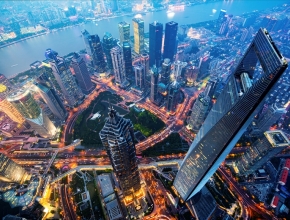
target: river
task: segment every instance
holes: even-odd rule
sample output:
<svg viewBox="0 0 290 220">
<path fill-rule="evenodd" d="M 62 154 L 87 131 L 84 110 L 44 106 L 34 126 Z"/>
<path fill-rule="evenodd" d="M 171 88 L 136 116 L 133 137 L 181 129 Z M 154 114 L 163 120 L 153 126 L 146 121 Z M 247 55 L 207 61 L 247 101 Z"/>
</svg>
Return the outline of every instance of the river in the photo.
<svg viewBox="0 0 290 220">
<path fill-rule="evenodd" d="M 30 68 L 30 64 L 37 60 L 41 61 L 41 60 L 45 59 L 44 53 L 47 48 L 51 48 L 59 53 L 61 56 L 74 51 L 78 51 L 84 48 L 83 38 L 81 36 L 81 31 L 85 29 L 89 31 L 90 34 L 97 34 L 102 38 L 105 32 L 110 32 L 115 38 L 119 38 L 118 29 L 118 22 L 125 21 L 131 24 L 133 16 L 123 16 L 123 17 L 111 18 L 96 22 L 98 23 L 91 22 L 77 26 L 71 27 L 54 32 L 39 36 L 19 42 L 6 47 L 0 48 L 0 72 L 9 78 L 20 72 L 22 72 Z M 287 3 L 287 0 L 267 0 L 263 1 L 259 0 L 229 0 L 212 3 L 208 3 L 187 7 L 186 7 L 184 11 L 176 12 L 173 16 L 169 17 L 165 10 L 161 11 L 147 13 L 143 17 L 145 24 L 145 32 L 148 32 L 149 23 L 150 23 L 156 20 L 164 24 L 172 20 L 179 23 L 180 25 L 191 24 L 210 20 L 217 19 L 220 9 L 226 9 L 228 14 L 239 15 L 257 10 L 263 10 Z M 133 35 L 132 24 L 131 26 L 131 35 Z M 217 13 L 212 13 L 214 8 Z"/>
</svg>

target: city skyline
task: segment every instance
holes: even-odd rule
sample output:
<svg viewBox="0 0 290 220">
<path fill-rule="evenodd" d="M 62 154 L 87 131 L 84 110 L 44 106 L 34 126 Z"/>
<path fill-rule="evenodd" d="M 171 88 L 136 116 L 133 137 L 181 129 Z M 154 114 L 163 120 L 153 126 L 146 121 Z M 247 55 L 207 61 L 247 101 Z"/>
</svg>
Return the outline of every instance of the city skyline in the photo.
<svg viewBox="0 0 290 220">
<path fill-rule="evenodd" d="M 192 0 L 181 2 L 150 0 L 128 2 L 119 0 L 99 0 L 95 1 L 65 2 L 2 2 L 0 48 L 1 65 L 0 84 L 0 161 L 2 165 L 0 174 L 1 208 L 0 216 L 4 219 L 19 217 L 23 218 L 64 219 L 164 219 L 168 220 L 187 219 L 285 219 L 289 212 L 290 187 L 287 181 L 290 167 L 290 88 L 289 84 L 290 74 L 287 64 L 290 56 L 288 31 L 290 27 L 290 10 L 288 4 L 269 2 L 269 5 L 236 1 L 228 2 L 209 0 L 205 3 Z M 29 59 L 30 69 L 26 71 L 19 71 Z M 12 70 L 22 73 L 11 77 Z M 35 59 L 35 47 L 41 55 Z"/>
</svg>

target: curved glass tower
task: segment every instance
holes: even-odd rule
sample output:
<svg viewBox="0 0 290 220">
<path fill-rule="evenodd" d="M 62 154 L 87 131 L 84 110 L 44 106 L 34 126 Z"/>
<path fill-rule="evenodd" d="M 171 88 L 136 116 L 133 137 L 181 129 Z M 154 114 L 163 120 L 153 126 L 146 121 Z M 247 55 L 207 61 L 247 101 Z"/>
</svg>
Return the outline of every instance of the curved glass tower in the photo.
<svg viewBox="0 0 290 220">
<path fill-rule="evenodd" d="M 103 145 L 106 149 L 113 167 L 114 172 L 116 175 L 120 184 L 124 196 L 129 196 L 141 189 L 140 179 L 137 162 L 136 151 L 134 141 L 134 134 L 133 125 L 131 121 L 122 117 L 110 106 L 109 114 L 109 118 L 107 119 L 103 128 L 99 134 Z"/>
<path fill-rule="evenodd" d="M 262 105 L 264 99 L 273 87 L 287 67 L 287 62 L 280 53 L 266 29 L 260 29 L 256 35 L 236 69 L 234 73 L 230 76 L 227 84 L 218 98 L 217 102 L 212 108 L 202 127 L 199 131 L 186 156 L 183 161 L 179 171 L 174 182 L 174 187 L 176 188 L 183 200 L 187 200 L 201 190 L 202 188 L 224 160 L 246 129 Z M 242 82 L 241 77 L 245 77 L 245 73 L 250 78 L 252 78 L 258 61 L 260 62 L 264 73 L 259 80 L 250 87 Z"/>
</svg>

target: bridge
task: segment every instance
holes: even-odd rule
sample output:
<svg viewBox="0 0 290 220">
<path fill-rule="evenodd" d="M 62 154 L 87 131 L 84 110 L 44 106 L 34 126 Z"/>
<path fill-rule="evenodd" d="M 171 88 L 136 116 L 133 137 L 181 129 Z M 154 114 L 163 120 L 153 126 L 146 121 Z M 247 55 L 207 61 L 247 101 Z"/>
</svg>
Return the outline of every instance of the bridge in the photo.
<svg viewBox="0 0 290 220">
<path fill-rule="evenodd" d="M 60 180 L 65 177 L 69 175 L 73 174 L 78 171 L 87 170 L 96 170 L 103 171 L 107 169 L 113 169 L 111 165 L 80 165 L 60 175 L 53 179 L 52 179 L 50 183 L 53 183 Z M 180 159 L 176 159 L 174 160 L 162 161 L 156 162 L 152 162 L 148 164 L 139 164 L 138 166 L 140 170 L 147 169 L 156 169 L 159 167 L 163 167 L 170 166 L 174 165 L 180 167 L 181 163 L 184 160 Z"/>
<path fill-rule="evenodd" d="M 50 167 L 54 161 L 57 155 L 60 151 L 66 150 L 70 148 L 73 148 L 80 145 L 82 140 L 78 139 L 74 140 L 72 144 L 69 145 L 62 148 L 59 148 L 55 149 L 55 152 L 52 157 L 44 173 L 45 174 L 47 173 Z"/>
</svg>

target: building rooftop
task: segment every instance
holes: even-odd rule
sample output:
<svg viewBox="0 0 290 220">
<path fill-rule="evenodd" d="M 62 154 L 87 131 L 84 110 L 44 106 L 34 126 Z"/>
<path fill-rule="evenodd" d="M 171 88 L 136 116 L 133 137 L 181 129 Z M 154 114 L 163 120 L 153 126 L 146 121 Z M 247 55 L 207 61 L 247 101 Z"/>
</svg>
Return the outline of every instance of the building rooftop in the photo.
<svg viewBox="0 0 290 220">
<path fill-rule="evenodd" d="M 272 200 L 271 205 L 273 208 L 277 207 L 279 201 L 279 197 L 275 196 L 274 196 Z"/>
<path fill-rule="evenodd" d="M 288 172 L 289 172 L 287 169 L 283 169 L 283 170 L 280 177 L 279 183 L 281 183 L 286 184 L 288 176 Z"/>
<path fill-rule="evenodd" d="M 102 194 L 104 198 L 113 193 L 114 193 L 114 190 L 112 184 L 111 179 L 109 174 L 101 174 L 103 175 L 99 175 L 98 178 L 101 188 Z"/>
<path fill-rule="evenodd" d="M 284 166 L 286 168 L 290 169 L 290 159 L 286 159 Z"/>
<path fill-rule="evenodd" d="M 123 216 L 118 203 L 116 199 L 106 204 L 108 215 L 110 219 L 110 220 L 121 219 L 123 218 Z"/>
<path fill-rule="evenodd" d="M 272 145 L 273 147 L 277 147 L 288 146 L 290 145 L 290 141 L 289 140 L 284 133 L 285 132 L 283 132 L 279 130 L 272 130 L 274 131 L 269 131 L 265 132 L 265 135 L 268 140 Z"/>
</svg>

